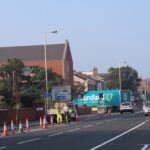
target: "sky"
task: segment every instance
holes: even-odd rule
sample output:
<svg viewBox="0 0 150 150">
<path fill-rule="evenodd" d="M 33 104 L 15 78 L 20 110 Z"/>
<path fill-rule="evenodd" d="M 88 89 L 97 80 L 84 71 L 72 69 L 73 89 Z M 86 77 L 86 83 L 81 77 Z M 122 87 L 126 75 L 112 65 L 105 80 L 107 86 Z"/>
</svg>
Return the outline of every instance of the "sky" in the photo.
<svg viewBox="0 0 150 150">
<path fill-rule="evenodd" d="M 146 78 L 150 77 L 150 65 L 149 61 L 150 55 L 150 0 L 77 0 L 73 1 L 67 0 L 1 0 L 0 5 L 0 47 L 11 46 L 36 45 L 44 44 L 44 33 L 57 30 L 58 34 L 51 34 L 47 35 L 47 44 L 65 43 L 66 38 L 69 42 L 73 59 L 74 70 L 79 71 L 90 71 L 96 66 L 100 74 L 107 72 L 110 67 L 124 66 L 124 62 L 136 70 L 141 78 Z"/>
</svg>

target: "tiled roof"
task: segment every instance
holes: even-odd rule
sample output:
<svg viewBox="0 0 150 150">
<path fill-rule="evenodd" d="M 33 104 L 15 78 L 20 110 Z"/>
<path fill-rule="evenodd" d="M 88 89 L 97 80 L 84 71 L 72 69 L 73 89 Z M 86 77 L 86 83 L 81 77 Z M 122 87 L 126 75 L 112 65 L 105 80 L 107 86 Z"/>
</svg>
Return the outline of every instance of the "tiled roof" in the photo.
<svg viewBox="0 0 150 150">
<path fill-rule="evenodd" d="M 88 78 L 88 76 L 80 73 L 75 72 L 77 73 L 74 73 L 74 75 L 82 79 L 87 80 Z"/>
<path fill-rule="evenodd" d="M 94 75 L 96 76 L 90 76 L 90 78 L 96 80 L 97 81 L 101 81 L 99 80 L 103 81 L 105 79 L 99 75 Z"/>
<path fill-rule="evenodd" d="M 24 46 L 8 47 L 0 47 L 0 62 L 5 62 L 9 59 L 13 58 L 17 58 L 22 60 L 25 61 L 34 60 L 32 61 L 37 60 L 44 60 L 44 45 L 35 45 L 31 46 Z M 50 60 L 58 60 L 63 59 L 65 48 L 64 49 L 65 45 L 66 44 L 57 44 L 53 45 L 48 45 L 46 46 L 47 50 L 47 59 Z"/>
</svg>

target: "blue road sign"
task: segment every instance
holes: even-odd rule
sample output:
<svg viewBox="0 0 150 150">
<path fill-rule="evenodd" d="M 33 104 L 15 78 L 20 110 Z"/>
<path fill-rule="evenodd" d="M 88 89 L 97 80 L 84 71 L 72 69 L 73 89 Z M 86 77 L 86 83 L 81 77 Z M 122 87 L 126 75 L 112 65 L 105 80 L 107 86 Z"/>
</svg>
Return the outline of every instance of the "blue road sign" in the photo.
<svg viewBox="0 0 150 150">
<path fill-rule="evenodd" d="M 52 97 L 51 93 L 45 93 L 45 97 Z"/>
<path fill-rule="evenodd" d="M 61 101 L 62 100 L 66 100 L 66 96 L 56 96 L 56 98 L 55 96 L 56 100 Z"/>
</svg>

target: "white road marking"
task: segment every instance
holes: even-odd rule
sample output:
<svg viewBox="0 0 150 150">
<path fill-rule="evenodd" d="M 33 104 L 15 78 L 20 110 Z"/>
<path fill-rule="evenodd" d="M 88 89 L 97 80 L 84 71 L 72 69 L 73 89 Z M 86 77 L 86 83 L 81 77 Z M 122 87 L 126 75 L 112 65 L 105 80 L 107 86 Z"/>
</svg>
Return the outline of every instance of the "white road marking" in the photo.
<svg viewBox="0 0 150 150">
<path fill-rule="evenodd" d="M 109 122 L 113 120 L 111 120 L 106 120 L 106 122 Z"/>
<path fill-rule="evenodd" d="M 146 121 L 130 129 L 125 132 L 124 132 L 113 138 L 98 145 L 90 149 L 91 150 L 95 150 L 113 141 L 121 137 L 122 136 L 123 136 L 128 133 L 138 128 L 143 125 L 147 122 L 149 121 L 147 119 Z"/>
<path fill-rule="evenodd" d="M 144 145 L 144 147 L 140 150 L 146 150 L 147 149 L 149 145 L 148 144 Z"/>
<path fill-rule="evenodd" d="M 71 132 L 79 130 L 81 128 L 78 128 L 74 129 L 68 131 Z"/>
<path fill-rule="evenodd" d="M 91 125 L 84 126 L 83 128 L 86 128 L 94 126 L 94 125 L 91 124 Z"/>
<path fill-rule="evenodd" d="M 49 135 L 47 136 L 50 137 L 51 137 L 63 134 L 65 132 L 60 132 L 55 134 Z"/>
<path fill-rule="evenodd" d="M 112 121 L 119 120 L 116 118 L 114 119 L 112 119 Z"/>
<path fill-rule="evenodd" d="M 96 124 L 98 125 L 99 124 L 105 123 L 103 122 L 97 122 Z"/>
<path fill-rule="evenodd" d="M 34 139 L 28 140 L 16 143 L 19 144 L 23 144 L 35 141 L 42 139 L 40 138 L 36 138 Z"/>
<path fill-rule="evenodd" d="M 8 147 L 5 146 L 4 147 L 0 147 L 0 149 L 4 149 Z"/>
</svg>

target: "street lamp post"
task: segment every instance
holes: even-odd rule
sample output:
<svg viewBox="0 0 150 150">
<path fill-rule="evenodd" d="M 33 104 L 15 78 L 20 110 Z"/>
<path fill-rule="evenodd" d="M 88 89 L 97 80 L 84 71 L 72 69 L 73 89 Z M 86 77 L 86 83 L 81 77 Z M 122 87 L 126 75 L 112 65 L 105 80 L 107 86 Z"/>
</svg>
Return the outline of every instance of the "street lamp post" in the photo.
<svg viewBox="0 0 150 150">
<path fill-rule="evenodd" d="M 46 44 L 47 46 L 46 40 L 47 34 L 56 33 L 57 33 L 57 30 L 50 32 L 45 32 L 44 37 L 44 51 L 45 65 L 45 86 L 46 90 L 45 97 L 46 97 L 44 105 L 45 105 L 45 114 L 47 114 L 48 100 L 48 79 L 47 66 L 47 48 Z"/>
<path fill-rule="evenodd" d="M 121 95 L 122 87 L 122 83 L 121 70 L 121 66 L 119 64 L 119 84 L 120 96 L 120 104 L 121 102 L 122 96 Z M 125 60 L 124 64 L 128 63 L 126 62 Z"/>
<path fill-rule="evenodd" d="M 121 68 L 119 64 L 119 84 L 120 96 L 120 104 L 121 102 L 121 91 L 122 87 L 121 82 Z"/>
</svg>

